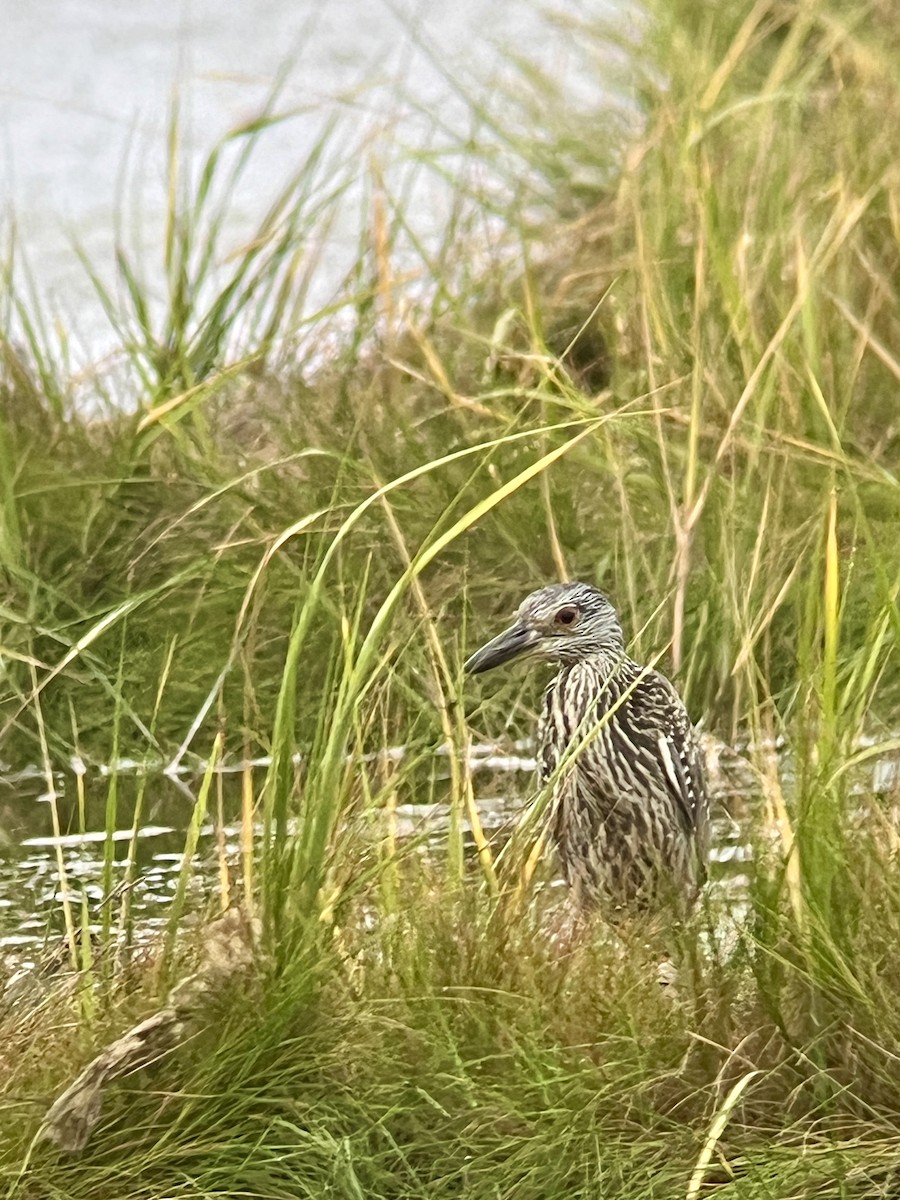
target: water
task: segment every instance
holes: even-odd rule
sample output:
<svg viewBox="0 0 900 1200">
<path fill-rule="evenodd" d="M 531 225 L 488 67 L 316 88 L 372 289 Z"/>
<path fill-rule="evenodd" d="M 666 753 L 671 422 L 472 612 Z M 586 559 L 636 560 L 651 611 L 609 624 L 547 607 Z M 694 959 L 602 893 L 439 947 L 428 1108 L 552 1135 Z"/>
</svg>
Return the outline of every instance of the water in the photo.
<svg viewBox="0 0 900 1200">
<path fill-rule="evenodd" d="M 259 113 L 289 61 L 278 109 L 295 113 L 291 120 L 266 132 L 251 176 L 235 196 L 230 218 L 235 247 L 263 212 L 267 201 L 304 161 L 330 114 L 345 115 L 338 142 L 351 147 L 364 129 L 389 128 L 378 156 L 401 144 L 416 145 L 436 119 L 445 129 L 445 142 L 466 137 L 472 118 L 444 71 L 479 85 L 510 71 L 506 54 L 519 50 L 563 78 L 585 77 L 583 65 L 575 67 L 577 39 L 556 34 L 532 0 L 462 0 L 452 5 L 364 0 L 253 0 L 226 8 L 212 0 L 157 0 L 152 4 L 111 4 L 106 0 L 0 0 L 0 213 L 13 220 L 40 296 L 59 314 L 71 338 L 80 336 L 92 353 L 104 350 L 104 318 L 72 246 L 76 240 L 107 279 L 112 280 L 113 249 L 120 236 L 150 257 L 149 277 L 159 279 L 163 222 L 166 209 L 166 128 L 173 95 L 178 94 L 188 162 L 196 168 L 220 136 Z M 353 257 L 358 214 L 337 219 L 322 272 L 332 280 L 340 274 L 342 240 Z M 450 189 L 436 185 L 415 197 L 416 219 L 439 225 L 449 203 Z"/>
<path fill-rule="evenodd" d="M 93 923 L 99 922 L 106 837 L 104 832 L 109 772 L 86 772 L 80 773 L 58 772 L 52 780 L 60 822 L 60 837 L 54 836 L 47 780 L 38 769 L 0 776 L 0 956 L 8 968 L 38 957 L 64 934 L 63 898 L 56 854 L 61 853 L 76 920 L 80 919 L 82 895 L 86 896 Z M 125 763 L 117 769 L 118 811 L 112 842 L 114 888 L 131 875 L 131 911 L 140 934 L 148 935 L 164 924 L 181 866 L 185 835 L 200 778 L 187 771 L 174 775 Z M 723 895 L 738 897 L 745 888 L 749 856 L 743 820 L 759 801 L 752 776 L 740 756 L 717 753 L 711 764 L 711 778 L 716 800 L 712 862 L 716 889 Z M 520 815 L 533 785 L 535 763 L 529 741 L 507 747 L 475 746 L 470 759 L 481 821 L 490 840 L 498 846 Z M 240 875 L 241 772 L 238 765 L 222 771 L 211 793 L 211 818 L 203 828 L 188 905 L 196 912 L 215 902 L 220 885 L 219 858 L 223 851 L 233 882 Z M 401 840 L 415 838 L 425 853 L 440 854 L 446 842 L 450 814 L 445 799 L 448 761 L 439 751 L 430 767 L 434 803 L 401 803 L 396 810 L 396 833 Z M 134 806 L 139 789 L 143 791 L 143 807 L 136 838 L 132 840 Z M 257 793 L 266 765 L 262 761 L 252 769 Z M 127 857 L 134 846 L 135 863 Z"/>
<path fill-rule="evenodd" d="M 54 837 L 50 800 L 45 779 L 38 771 L 0 778 L 0 953 L 38 949 L 64 934 L 63 893 L 56 853 L 61 851 L 70 898 L 79 921 L 83 893 L 94 917 L 103 898 L 102 876 L 106 844 L 104 808 L 108 778 L 87 778 L 83 831 L 74 774 L 58 773 L 53 779 L 60 815 L 61 835 Z M 181 783 L 156 773 L 145 792 L 144 817 L 137 832 L 132 901 L 136 922 L 148 932 L 160 925 L 172 896 L 182 859 L 186 825 L 192 807 Z M 137 778 L 132 774 L 122 776 L 117 826 L 112 838 L 114 855 L 113 878 L 116 883 L 124 881 L 129 865 Z M 198 903 L 206 887 L 202 874 L 207 854 L 204 846 L 196 895 Z"/>
<path fill-rule="evenodd" d="M 181 867 L 186 828 L 194 807 L 202 769 L 170 771 L 122 761 L 115 768 L 119 806 L 110 848 L 105 831 L 110 770 L 86 770 L 82 764 L 55 773 L 50 782 L 38 768 L 0 774 L 0 979 L 13 978 L 16 987 L 63 963 L 63 893 L 57 858 L 61 854 L 76 925 L 81 921 L 82 899 L 86 898 L 92 927 L 99 927 L 102 918 L 104 857 L 111 847 L 114 919 L 118 916 L 122 885 L 129 879 L 131 911 L 138 940 L 152 938 L 165 924 Z M 739 917 L 746 895 L 753 858 L 747 831 L 759 822 L 764 801 L 746 747 L 737 752 L 705 737 L 708 776 L 714 805 L 709 892 Z M 222 767 L 210 793 L 210 818 L 204 827 L 192 871 L 186 908 L 189 915 L 217 911 L 221 896 L 220 862 L 225 861 L 233 887 L 241 877 L 240 828 L 242 766 L 236 763 Z M 532 744 L 527 740 L 508 746 L 474 745 L 469 759 L 482 826 L 495 849 L 502 845 L 532 793 L 535 763 Z M 402 803 L 396 808 L 394 829 L 400 841 L 414 839 L 419 852 L 439 858 L 444 853 L 449 825 L 447 757 L 440 749 L 425 766 L 427 803 Z M 881 744 L 869 741 L 859 747 L 868 755 L 853 776 L 852 790 L 861 797 L 860 814 L 871 817 L 871 802 L 894 804 L 900 784 L 899 739 L 895 736 Z M 770 747 L 785 787 L 791 786 L 791 762 L 785 747 Z M 268 764 L 262 759 L 250 767 L 256 795 Z M 60 835 L 54 837 L 50 796 L 51 783 L 60 822 Z M 135 800 L 143 792 L 142 815 L 133 838 Z M 386 833 L 388 825 L 377 820 L 368 830 L 376 838 Z M 395 762 L 405 758 L 402 748 L 383 752 Z M 468 844 L 474 869 L 474 845 Z M 898 813 L 889 813 L 896 826 Z"/>
</svg>

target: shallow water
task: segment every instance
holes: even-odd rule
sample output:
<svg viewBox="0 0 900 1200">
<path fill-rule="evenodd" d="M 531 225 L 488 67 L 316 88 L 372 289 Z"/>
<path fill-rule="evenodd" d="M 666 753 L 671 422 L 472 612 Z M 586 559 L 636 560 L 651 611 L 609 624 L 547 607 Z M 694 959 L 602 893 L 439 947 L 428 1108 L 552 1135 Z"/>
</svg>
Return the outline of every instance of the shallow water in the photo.
<svg viewBox="0 0 900 1200">
<path fill-rule="evenodd" d="M 61 853 L 76 921 L 85 896 L 93 920 L 99 919 L 105 855 L 111 851 L 113 887 L 131 879 L 131 910 L 137 928 L 147 934 L 164 922 L 181 865 L 186 830 L 200 778 L 186 771 L 176 775 L 121 762 L 116 772 L 117 814 L 112 839 L 104 833 L 110 772 L 56 772 L 52 781 L 60 823 L 60 836 L 54 836 L 48 780 L 38 769 L 0 776 L 0 954 L 14 961 L 33 954 L 64 932 L 63 895 L 57 857 Z M 474 746 L 470 760 L 482 823 L 489 837 L 501 840 L 527 802 L 535 765 L 528 742 L 505 748 Z M 210 800 L 211 817 L 203 827 L 189 904 L 196 909 L 213 900 L 219 886 L 218 857 L 221 846 L 234 877 L 239 872 L 241 779 L 240 766 L 221 771 Z M 718 766 L 714 869 L 719 887 L 740 891 L 749 854 L 736 816 L 754 803 L 752 780 L 736 758 L 726 771 Z M 416 838 L 425 849 L 440 850 L 449 828 L 449 807 L 440 799 L 430 803 L 401 803 L 395 811 L 395 830 L 400 839 Z M 447 773 L 446 757 L 438 754 L 433 763 L 433 794 L 440 796 Z M 143 790 L 142 810 L 135 837 L 131 837 L 138 791 Z M 263 760 L 253 767 L 255 791 L 261 783 L 266 764 Z M 128 859 L 133 845 L 136 860 Z"/>
<path fill-rule="evenodd" d="M 131 911 L 138 934 L 150 934 L 164 923 L 180 871 L 186 830 L 203 769 L 171 772 L 122 761 L 116 766 L 117 812 L 112 839 L 104 833 L 111 770 L 86 770 L 81 763 L 55 774 L 51 782 L 60 822 L 60 836 L 54 836 L 48 779 L 38 768 L 0 775 L 0 959 L 8 968 L 40 957 L 64 932 L 63 899 L 57 855 L 61 854 L 77 924 L 84 895 L 94 924 L 99 922 L 105 854 L 111 849 L 113 888 L 131 880 Z M 706 739 L 708 771 L 714 806 L 711 888 L 715 896 L 737 905 L 745 894 L 753 855 L 747 833 L 762 811 L 762 795 L 746 755 Z M 469 759 L 482 824 L 491 841 L 501 843 L 528 800 L 536 768 L 529 741 L 504 746 L 474 745 Z M 234 881 L 240 872 L 241 764 L 225 765 L 214 782 L 191 881 L 188 910 L 199 911 L 216 902 L 219 888 L 219 855 L 222 849 Z M 398 839 L 415 838 L 425 853 L 441 853 L 451 816 L 446 802 L 447 756 L 438 751 L 430 762 L 432 803 L 400 803 L 394 815 Z M 873 754 L 854 777 L 853 786 L 858 793 L 895 796 L 900 779 L 896 753 Z M 789 785 L 792 770 L 786 751 L 773 747 L 782 780 Z M 251 768 L 257 794 L 268 763 L 260 759 Z M 135 801 L 143 793 L 141 816 L 133 838 Z M 400 748 L 384 752 L 395 761 L 405 756 Z"/>
</svg>

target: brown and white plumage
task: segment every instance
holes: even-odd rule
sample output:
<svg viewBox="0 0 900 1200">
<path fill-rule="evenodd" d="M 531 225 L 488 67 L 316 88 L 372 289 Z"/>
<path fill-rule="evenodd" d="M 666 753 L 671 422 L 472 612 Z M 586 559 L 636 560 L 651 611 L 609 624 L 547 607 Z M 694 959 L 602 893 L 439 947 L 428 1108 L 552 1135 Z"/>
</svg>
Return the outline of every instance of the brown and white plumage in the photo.
<svg viewBox="0 0 900 1200">
<path fill-rule="evenodd" d="M 581 909 L 600 907 L 611 918 L 672 903 L 681 908 L 693 901 L 705 878 L 708 841 L 709 807 L 701 757 L 686 710 L 672 684 L 659 672 L 639 665 L 626 656 L 622 629 L 612 605 L 599 590 L 580 582 L 547 586 L 529 596 L 520 607 L 514 624 L 467 660 L 466 670 L 476 674 L 515 657 L 535 657 L 559 663 L 559 672 L 547 688 L 537 737 L 540 782 L 554 784 L 551 827 L 565 876 Z"/>
</svg>

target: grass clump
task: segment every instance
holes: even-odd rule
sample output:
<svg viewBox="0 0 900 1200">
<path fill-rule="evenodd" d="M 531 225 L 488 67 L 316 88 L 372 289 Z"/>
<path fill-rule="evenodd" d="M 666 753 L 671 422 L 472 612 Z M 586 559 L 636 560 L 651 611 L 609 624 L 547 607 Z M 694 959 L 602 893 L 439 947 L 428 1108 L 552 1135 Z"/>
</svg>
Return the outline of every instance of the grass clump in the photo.
<svg viewBox="0 0 900 1200">
<path fill-rule="evenodd" d="M 552 89 L 531 71 L 502 115 L 483 107 L 469 160 L 493 146 L 495 177 L 528 181 L 506 207 L 503 243 L 483 277 L 474 271 L 472 233 L 489 202 L 463 187 L 444 247 L 422 248 L 408 287 L 408 216 L 376 171 L 358 264 L 312 329 L 335 349 L 329 358 L 302 339 L 296 244 L 346 186 L 346 167 L 326 151 L 281 193 L 247 253 L 216 273 L 222 234 L 218 151 L 193 190 L 172 186 L 163 316 L 155 317 L 134 264 L 119 257 L 124 300 L 103 292 L 137 402 L 85 417 L 28 322 L 25 348 L 4 334 L 1 423 L 3 755 L 55 767 L 73 752 L 100 757 L 115 748 L 148 756 L 271 754 L 263 787 L 244 781 L 239 897 L 261 924 L 256 964 L 211 996 L 190 1041 L 110 1091 L 96 1134 L 76 1161 L 33 1141 L 42 1108 L 112 1036 L 161 1004 L 193 953 L 175 931 L 193 867 L 186 858 L 171 926 L 155 959 L 126 971 L 114 953 L 130 926 L 126 900 L 113 895 L 96 951 L 76 907 L 68 912 L 69 955 L 83 987 L 2 1012 L 2 1179 L 10 1196 L 673 1197 L 889 1197 L 898 1191 L 898 894 L 893 796 L 873 794 L 872 760 L 896 749 L 898 522 L 896 386 L 900 46 L 879 6 L 763 0 L 755 5 L 650 4 L 615 52 L 631 97 L 612 117 L 551 104 Z M 530 728 L 535 693 L 512 677 L 478 707 L 461 689 L 461 653 L 538 581 L 567 574 L 609 589 L 641 651 L 660 647 L 692 710 L 722 739 L 744 738 L 761 797 L 741 818 L 755 853 L 747 898 L 736 911 L 715 901 L 681 937 L 677 995 L 655 985 L 658 945 L 642 930 L 622 945 L 601 934 L 566 948 L 548 936 L 542 905 L 521 886 L 531 831 L 523 826 L 502 851 L 483 840 L 464 759 L 470 733 L 500 738 Z M 396 839 L 397 806 L 427 798 L 447 801 L 450 832 L 438 855 L 424 859 Z M 609 31 L 581 21 L 574 31 L 600 64 L 612 61 Z M 214 797 L 209 772 L 189 832 L 191 851 Z M 541 141 L 523 133 L 530 105 L 541 110 Z M 432 750 L 446 744 L 449 780 L 436 778 Z M 234 137 L 249 146 L 275 114 Z M 465 854 L 467 825 L 482 853 Z"/>
<path fill-rule="evenodd" d="M 853 938 L 854 986 L 817 987 L 802 963 L 802 944 L 789 945 L 791 922 L 782 919 L 778 950 L 745 936 L 735 952 L 718 943 L 680 983 L 676 999 L 656 985 L 654 953 L 633 942 L 626 952 L 601 940 L 560 956 L 530 921 L 498 922 L 471 893 L 449 901 L 445 877 L 418 878 L 410 866 L 404 894 L 409 908 L 389 915 L 376 930 L 360 934 L 349 921 L 272 975 L 266 967 L 210 998 L 204 1031 L 146 1075 L 121 1082 L 108 1097 L 103 1119 L 87 1149 L 73 1162 L 44 1144 L 33 1148 L 25 1175 L 18 1175 L 28 1122 L 15 1121 L 3 1172 L 17 1194 L 104 1195 L 259 1195 L 496 1196 L 685 1195 L 700 1166 L 703 1188 L 729 1188 L 734 1195 L 890 1196 L 897 1170 L 893 1060 L 897 1047 L 895 980 L 885 962 L 861 979 L 856 970 L 898 932 L 869 913 Z M 12 1078 L 52 1086 L 62 1072 L 40 1052 L 60 1037 L 39 1023 L 31 1053 Z M 782 963 L 780 994 L 756 976 L 777 958 Z M 110 1023 L 95 1029 L 76 1057 L 109 1038 Z M 128 1009 L 121 996 L 106 1022 L 124 1026 Z M 896 892 L 879 892 L 884 911 L 896 913 Z"/>
</svg>

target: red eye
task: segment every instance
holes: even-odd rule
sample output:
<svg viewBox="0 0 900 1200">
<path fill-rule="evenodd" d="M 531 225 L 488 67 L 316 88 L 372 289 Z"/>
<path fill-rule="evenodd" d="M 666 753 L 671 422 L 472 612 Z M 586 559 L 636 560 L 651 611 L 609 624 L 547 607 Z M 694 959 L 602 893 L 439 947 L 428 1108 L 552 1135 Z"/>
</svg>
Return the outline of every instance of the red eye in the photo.
<svg viewBox="0 0 900 1200">
<path fill-rule="evenodd" d="M 556 623 L 565 626 L 571 626 L 576 621 L 578 614 L 578 608 L 571 606 L 567 606 L 559 610 L 555 615 L 554 619 Z"/>
</svg>

